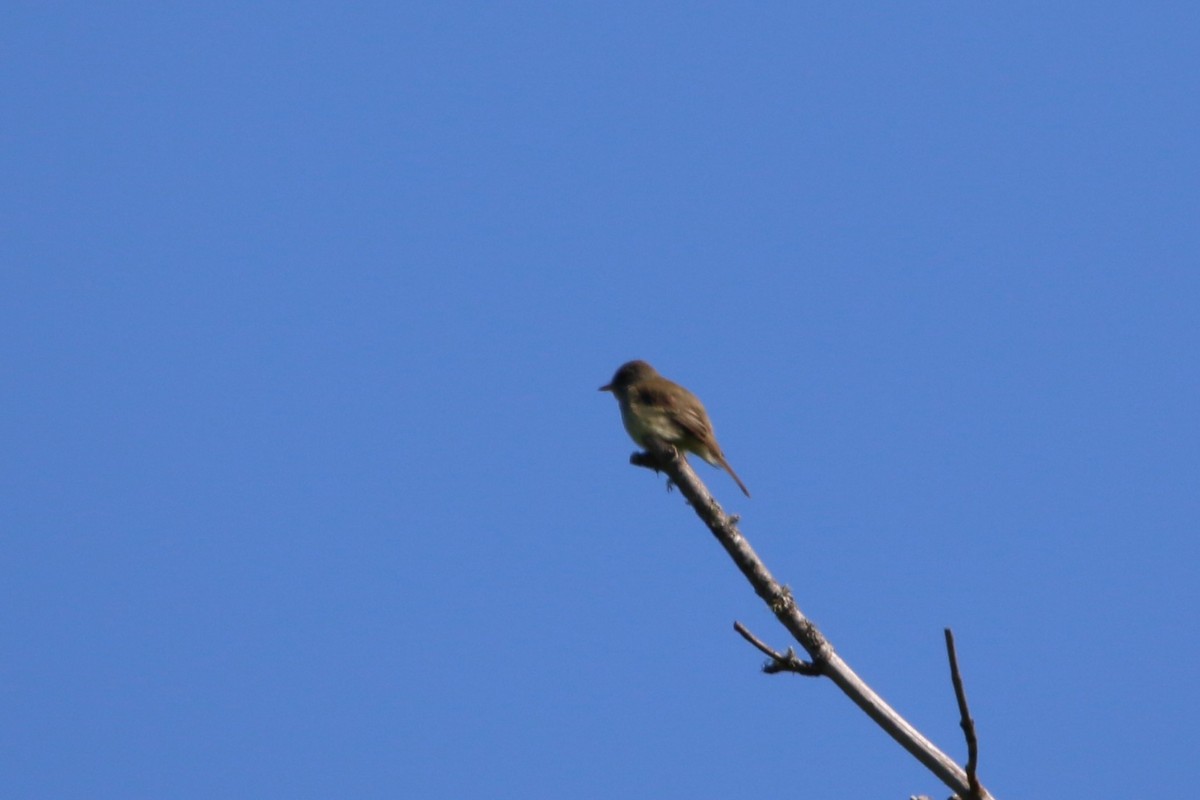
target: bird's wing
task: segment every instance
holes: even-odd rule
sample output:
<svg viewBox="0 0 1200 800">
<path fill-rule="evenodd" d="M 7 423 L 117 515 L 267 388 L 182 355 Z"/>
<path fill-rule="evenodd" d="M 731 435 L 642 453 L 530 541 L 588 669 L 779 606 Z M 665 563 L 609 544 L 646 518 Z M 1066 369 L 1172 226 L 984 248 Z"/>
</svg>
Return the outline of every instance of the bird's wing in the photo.
<svg viewBox="0 0 1200 800">
<path fill-rule="evenodd" d="M 679 402 L 681 395 L 678 391 L 672 392 L 663 387 L 643 384 L 636 389 L 640 402 L 648 406 L 662 408 L 669 412 L 669 419 L 679 427 L 682 433 L 698 442 L 707 444 L 715 441 L 711 425 L 700 401 L 681 387 L 674 387 L 687 393 L 681 396 L 689 398 L 691 402 L 683 403 Z"/>
</svg>

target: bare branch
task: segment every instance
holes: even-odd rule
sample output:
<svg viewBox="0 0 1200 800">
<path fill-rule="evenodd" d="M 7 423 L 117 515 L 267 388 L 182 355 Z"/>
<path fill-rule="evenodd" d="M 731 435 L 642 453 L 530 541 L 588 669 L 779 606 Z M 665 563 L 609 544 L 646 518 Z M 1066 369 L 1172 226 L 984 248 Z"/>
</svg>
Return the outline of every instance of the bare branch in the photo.
<svg viewBox="0 0 1200 800">
<path fill-rule="evenodd" d="M 964 687 L 959 668 L 954 637 L 951 629 L 947 627 L 944 631 L 953 684 L 960 714 L 960 725 L 964 732 L 968 749 L 968 758 L 966 769 L 969 787 L 968 800 L 979 800 L 982 796 L 982 789 L 978 781 L 977 774 L 978 743 L 974 722 L 970 715 Z"/>
<path fill-rule="evenodd" d="M 798 607 L 789 589 L 777 582 L 737 527 L 737 519 L 726 514 L 682 456 L 671 446 L 650 436 L 646 442 L 647 452 L 635 454 L 630 460 L 635 465 L 665 472 L 712 533 L 775 616 L 811 657 L 811 668 L 828 677 L 861 709 L 946 785 L 961 796 L 973 790 L 964 770 L 897 713 L 842 660 L 817 627 Z M 976 796 L 979 800 L 992 800 L 992 796 L 980 785 Z M 775 653 L 766 648 L 773 659 Z"/>
<path fill-rule="evenodd" d="M 796 656 L 794 649 L 789 647 L 785 653 L 780 653 L 772 649 L 753 634 L 740 622 L 735 622 L 734 626 L 736 631 L 755 647 L 768 656 L 772 660 L 763 665 L 763 673 L 774 674 L 782 672 L 791 672 L 808 676 L 817 676 L 821 674 L 819 667 Z"/>
</svg>

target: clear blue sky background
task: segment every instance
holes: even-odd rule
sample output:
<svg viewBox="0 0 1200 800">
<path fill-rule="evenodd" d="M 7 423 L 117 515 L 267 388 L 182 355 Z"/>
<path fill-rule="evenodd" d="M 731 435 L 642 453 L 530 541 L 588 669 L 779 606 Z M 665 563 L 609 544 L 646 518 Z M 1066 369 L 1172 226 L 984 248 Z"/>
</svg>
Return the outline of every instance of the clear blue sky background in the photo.
<svg viewBox="0 0 1200 800">
<path fill-rule="evenodd" d="M 781 648 L 788 641 L 690 510 L 651 473 L 633 468 L 613 399 L 595 391 L 624 359 L 646 358 L 705 399 L 730 459 L 755 494 L 747 501 L 720 471 L 697 468 L 843 657 L 956 759 L 964 760 L 941 634 L 953 626 L 982 742 L 981 775 L 1000 798 L 1177 796 L 1196 785 L 1200 454 L 1200 11 L 1191 3 L 566 4 L 562 3 L 10 3 L 0 15 L 3 56 L 0 503 L 0 794 L 7 798 L 510 798 L 943 797 L 947 792 L 825 681 L 759 674 L 760 656 L 732 632 L 735 618 Z"/>
</svg>

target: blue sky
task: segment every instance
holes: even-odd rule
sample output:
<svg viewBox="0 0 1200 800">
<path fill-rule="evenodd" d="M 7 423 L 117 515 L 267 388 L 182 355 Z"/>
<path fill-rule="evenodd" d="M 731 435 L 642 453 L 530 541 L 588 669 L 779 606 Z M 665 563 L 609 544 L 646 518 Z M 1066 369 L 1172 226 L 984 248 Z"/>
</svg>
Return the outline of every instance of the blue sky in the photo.
<svg viewBox="0 0 1200 800">
<path fill-rule="evenodd" d="M 513 797 L 945 796 L 944 790 L 824 681 L 758 674 L 761 657 L 731 631 L 735 619 L 782 648 L 786 638 L 693 514 L 648 471 L 633 469 L 613 399 L 595 391 L 625 359 L 645 358 L 704 398 L 728 457 L 755 495 L 746 501 L 722 472 L 697 467 L 775 572 L 850 664 L 939 745 L 965 760 L 941 638 L 953 627 L 982 744 L 981 775 L 998 797 L 1174 795 L 1194 784 L 1200 489 L 1200 232 L 1200 12 L 1187 3 L 905 4 L 222 3 L 12 4 L 1 13 L 3 125 L 0 474 L 1 794 L 10 798 Z"/>
</svg>

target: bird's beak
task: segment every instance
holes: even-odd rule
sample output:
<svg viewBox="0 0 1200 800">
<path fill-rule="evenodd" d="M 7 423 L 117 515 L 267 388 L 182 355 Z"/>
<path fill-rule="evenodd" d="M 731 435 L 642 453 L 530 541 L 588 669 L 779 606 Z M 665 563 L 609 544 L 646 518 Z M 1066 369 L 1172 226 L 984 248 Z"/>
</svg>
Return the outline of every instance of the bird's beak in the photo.
<svg viewBox="0 0 1200 800">
<path fill-rule="evenodd" d="M 611 383 L 599 388 L 599 391 L 606 391 L 610 392 L 613 391 L 613 387 Z"/>
</svg>

